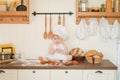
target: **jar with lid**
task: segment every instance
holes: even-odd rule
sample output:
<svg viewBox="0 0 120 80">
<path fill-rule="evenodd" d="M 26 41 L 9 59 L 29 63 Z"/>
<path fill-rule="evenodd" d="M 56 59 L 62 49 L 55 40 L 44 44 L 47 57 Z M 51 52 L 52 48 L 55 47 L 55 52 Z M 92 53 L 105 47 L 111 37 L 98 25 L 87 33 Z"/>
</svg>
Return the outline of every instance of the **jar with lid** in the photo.
<svg viewBox="0 0 120 80">
<path fill-rule="evenodd" d="M 82 12 L 86 12 L 87 10 L 88 4 L 88 0 L 80 0 L 79 5 L 79 11 Z"/>
</svg>

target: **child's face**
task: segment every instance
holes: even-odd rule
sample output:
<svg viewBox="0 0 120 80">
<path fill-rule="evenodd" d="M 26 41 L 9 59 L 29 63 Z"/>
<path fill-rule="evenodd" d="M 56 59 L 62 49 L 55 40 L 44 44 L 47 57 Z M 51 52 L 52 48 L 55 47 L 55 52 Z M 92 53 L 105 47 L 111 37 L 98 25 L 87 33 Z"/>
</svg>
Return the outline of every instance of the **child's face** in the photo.
<svg viewBox="0 0 120 80">
<path fill-rule="evenodd" d="M 53 40 L 56 44 L 58 44 L 62 42 L 62 40 L 58 35 L 54 35 Z"/>
</svg>

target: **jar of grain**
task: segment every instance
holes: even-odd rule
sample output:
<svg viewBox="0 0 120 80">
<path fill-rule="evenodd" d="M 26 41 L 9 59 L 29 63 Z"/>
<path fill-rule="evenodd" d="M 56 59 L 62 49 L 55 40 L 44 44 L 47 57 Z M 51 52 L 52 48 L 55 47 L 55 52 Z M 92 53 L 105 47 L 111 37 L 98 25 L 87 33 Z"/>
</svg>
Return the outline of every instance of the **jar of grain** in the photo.
<svg viewBox="0 0 120 80">
<path fill-rule="evenodd" d="M 80 0 L 79 5 L 79 11 L 82 12 L 86 12 L 87 10 L 88 4 L 88 0 Z"/>
</svg>

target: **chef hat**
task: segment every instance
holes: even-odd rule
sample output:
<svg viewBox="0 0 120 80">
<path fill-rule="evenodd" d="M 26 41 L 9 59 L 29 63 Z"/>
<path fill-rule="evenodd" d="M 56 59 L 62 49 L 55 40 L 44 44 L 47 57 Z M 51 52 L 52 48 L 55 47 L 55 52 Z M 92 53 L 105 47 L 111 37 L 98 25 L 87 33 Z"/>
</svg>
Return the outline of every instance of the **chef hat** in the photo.
<svg viewBox="0 0 120 80">
<path fill-rule="evenodd" d="M 58 25 L 54 27 L 53 30 L 53 34 L 55 34 L 59 36 L 64 40 L 67 40 L 68 38 L 68 33 L 67 29 L 63 26 L 62 25 Z"/>
</svg>

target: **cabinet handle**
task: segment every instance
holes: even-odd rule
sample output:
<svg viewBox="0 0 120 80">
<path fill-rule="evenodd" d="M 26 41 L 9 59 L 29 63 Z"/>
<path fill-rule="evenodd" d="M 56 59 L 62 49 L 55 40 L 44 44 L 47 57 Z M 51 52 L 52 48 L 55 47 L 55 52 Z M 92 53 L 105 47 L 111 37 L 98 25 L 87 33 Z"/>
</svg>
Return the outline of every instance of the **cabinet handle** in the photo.
<svg viewBox="0 0 120 80">
<path fill-rule="evenodd" d="M 33 73 L 36 73 L 36 71 L 33 71 Z"/>
<path fill-rule="evenodd" d="M 99 74 L 97 73 L 101 74 L 104 72 L 101 71 L 97 71 L 94 73 Z"/>
<path fill-rule="evenodd" d="M 6 71 L 0 70 L 0 74 L 5 73 L 5 72 Z"/>
<path fill-rule="evenodd" d="M 69 71 L 65 71 L 66 75 L 68 72 Z"/>
</svg>

